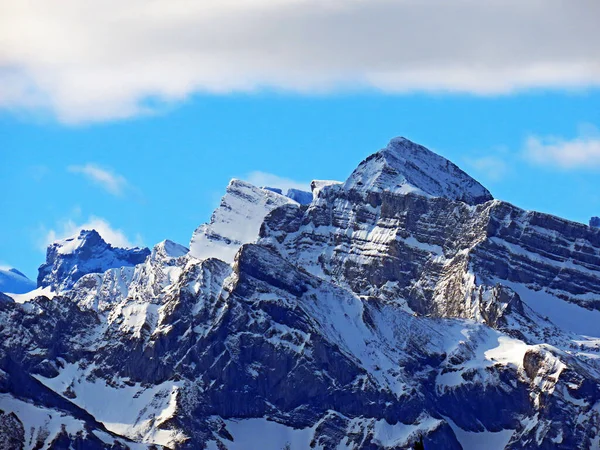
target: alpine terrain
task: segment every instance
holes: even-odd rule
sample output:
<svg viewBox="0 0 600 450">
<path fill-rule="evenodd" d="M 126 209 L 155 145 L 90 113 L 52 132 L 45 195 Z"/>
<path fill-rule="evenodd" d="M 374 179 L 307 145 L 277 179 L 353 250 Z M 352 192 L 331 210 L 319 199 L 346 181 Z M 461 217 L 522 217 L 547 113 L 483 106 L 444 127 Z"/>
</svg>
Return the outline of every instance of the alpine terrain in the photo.
<svg viewBox="0 0 600 450">
<path fill-rule="evenodd" d="M 261 187 L 233 179 L 210 221 L 194 230 L 189 247 L 166 240 L 149 249 L 113 248 L 93 229 L 51 245 L 39 270 L 36 288 L 0 294 L 0 449 L 295 449 L 408 449 L 422 436 L 425 449 L 600 449 L 600 229 L 538 212 L 527 211 L 493 198 L 488 190 L 448 160 L 404 138 L 395 138 L 383 149 L 362 161 L 346 181 L 312 181 L 312 192 Z"/>
</svg>

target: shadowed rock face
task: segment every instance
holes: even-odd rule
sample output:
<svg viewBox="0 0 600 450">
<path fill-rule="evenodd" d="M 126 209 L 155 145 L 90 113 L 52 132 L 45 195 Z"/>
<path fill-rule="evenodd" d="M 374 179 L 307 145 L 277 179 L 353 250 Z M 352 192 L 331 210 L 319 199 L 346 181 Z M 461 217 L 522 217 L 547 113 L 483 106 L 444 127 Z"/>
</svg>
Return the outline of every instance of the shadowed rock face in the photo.
<svg viewBox="0 0 600 450">
<path fill-rule="evenodd" d="M 445 198 L 388 192 L 347 190 L 339 186 L 332 186 L 321 191 L 319 197 L 307 208 L 288 206 L 275 211 L 266 218 L 259 243 L 274 249 L 294 263 L 314 273 L 343 283 L 358 294 L 404 299 L 412 309 L 423 314 L 474 318 L 481 314 L 480 286 L 494 287 L 498 283 L 515 283 L 527 290 L 538 291 L 542 289 L 560 302 L 567 301 L 589 309 L 600 310 L 600 230 L 545 214 L 525 211 L 505 202 L 492 201 L 472 206 Z"/>
<path fill-rule="evenodd" d="M 303 205 L 278 194 L 234 180 L 210 223 L 195 231 L 191 251 L 168 240 L 156 245 L 140 263 L 82 275 L 73 283 L 71 270 L 51 270 L 56 286 L 73 285 L 52 299 L 38 297 L 24 304 L 0 300 L 0 438 L 27 443 L 33 426 L 40 426 L 43 446 L 95 448 L 117 439 L 116 448 L 134 447 L 128 438 L 145 447 L 235 449 L 247 444 L 268 450 L 317 448 L 377 449 L 408 448 L 423 434 L 425 448 L 463 449 L 465 431 L 507 449 L 544 448 L 592 448 L 598 435 L 600 388 L 599 340 L 569 333 L 538 314 L 530 296 L 542 294 L 552 301 L 593 314 L 597 313 L 600 231 L 547 215 L 529 212 L 490 198 L 489 192 L 448 161 L 404 139 L 394 139 L 387 148 L 364 161 L 345 183 L 313 182 L 313 202 Z M 39 414 L 67 425 L 63 430 L 31 421 Z M 55 259 L 67 261 L 67 251 L 80 246 L 56 247 Z M 30 409 L 24 415 L 20 401 L 25 401 Z M 252 234 L 242 220 L 252 222 Z"/>
<path fill-rule="evenodd" d="M 101 273 L 111 268 L 136 265 L 142 263 L 151 252 L 146 248 L 134 248 L 130 249 L 116 248 L 105 242 L 95 230 L 82 230 L 78 236 L 53 243 L 48 247 L 46 255 L 46 262 L 40 266 L 38 273 L 37 286 L 42 287 L 50 286 L 54 291 L 62 291 L 71 289 L 75 282 L 88 273 Z"/>
<path fill-rule="evenodd" d="M 589 226 L 592 227 L 600 227 L 600 217 L 592 217 L 589 222 Z"/>
</svg>

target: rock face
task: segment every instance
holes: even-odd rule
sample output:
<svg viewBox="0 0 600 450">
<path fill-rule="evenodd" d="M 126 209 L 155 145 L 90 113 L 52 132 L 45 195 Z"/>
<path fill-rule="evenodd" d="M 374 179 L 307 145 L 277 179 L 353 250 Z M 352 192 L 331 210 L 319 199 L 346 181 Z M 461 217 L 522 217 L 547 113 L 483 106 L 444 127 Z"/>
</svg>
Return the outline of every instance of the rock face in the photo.
<svg viewBox="0 0 600 450">
<path fill-rule="evenodd" d="M 589 224 L 590 227 L 600 227 L 600 217 L 595 217 L 595 216 L 590 219 Z"/>
<path fill-rule="evenodd" d="M 46 262 L 40 266 L 37 281 L 37 287 L 50 287 L 56 291 L 62 291 L 70 289 L 76 281 L 84 275 L 90 273 L 101 273 L 111 268 L 136 265 L 144 261 L 150 252 L 147 248 L 134 248 L 130 249 L 116 248 L 105 242 L 95 230 L 82 230 L 78 236 L 55 242 L 48 247 L 46 257 Z"/>
<path fill-rule="evenodd" d="M 272 248 L 296 264 L 319 276 L 340 282 L 359 295 L 381 295 L 403 302 L 418 313 L 454 317 L 477 318 L 481 315 L 481 286 L 493 287 L 498 283 L 516 290 L 530 306 L 541 306 L 543 312 L 559 321 L 568 306 L 585 308 L 596 312 L 600 310 L 600 231 L 545 214 L 524 211 L 505 202 L 493 201 L 473 206 L 443 198 L 431 198 L 416 194 L 397 194 L 377 189 L 372 191 L 345 189 L 346 185 L 323 189 L 317 199 L 307 208 L 289 206 L 276 210 L 266 219 L 260 243 Z"/>
<path fill-rule="evenodd" d="M 36 283 L 28 278 L 22 273 L 16 269 L 13 268 L 9 269 L 0 269 L 0 292 L 19 294 L 28 292 L 36 288 Z"/>
<path fill-rule="evenodd" d="M 0 437 L 20 448 L 35 440 L 52 448 L 109 448 L 147 448 L 155 444 L 184 449 L 378 449 L 409 448 L 422 434 L 426 449 L 477 449 L 493 444 L 495 449 L 560 448 L 597 448 L 600 423 L 600 330 L 598 323 L 600 230 L 492 200 L 485 189 L 442 158 L 401 138 L 362 163 L 345 183 L 313 182 L 313 201 L 306 205 L 274 192 L 234 180 L 211 220 L 195 231 L 190 250 L 168 240 L 156 245 L 142 263 L 86 274 L 54 298 L 38 297 L 22 304 L 0 300 Z M 567 311 L 576 316 L 576 326 L 589 327 L 586 337 L 559 320 Z M 441 173 L 438 184 L 419 174 L 419 163 L 424 174 Z"/>
</svg>

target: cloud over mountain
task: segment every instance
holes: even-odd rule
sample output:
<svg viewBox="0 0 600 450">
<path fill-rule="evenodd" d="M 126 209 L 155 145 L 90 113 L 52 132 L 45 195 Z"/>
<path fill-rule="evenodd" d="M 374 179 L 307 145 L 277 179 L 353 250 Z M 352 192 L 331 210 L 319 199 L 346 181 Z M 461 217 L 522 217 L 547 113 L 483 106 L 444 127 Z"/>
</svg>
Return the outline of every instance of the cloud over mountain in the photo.
<svg viewBox="0 0 600 450">
<path fill-rule="evenodd" d="M 68 0 L 60 3 L 6 1 L 0 15 L 0 108 L 50 111 L 64 122 L 81 122 L 123 118 L 153 112 L 157 105 L 179 101 L 194 93 L 252 92 L 264 88 L 313 93 L 369 88 L 392 92 L 422 91 L 463 92 L 486 95 L 532 88 L 576 88 L 600 85 L 600 31 L 597 26 L 600 4 L 594 0 L 499 1 L 385 0 L 320 1 L 310 0 L 228 0 L 216 3 L 181 0 L 132 0 L 125 5 L 115 1 Z"/>
</svg>

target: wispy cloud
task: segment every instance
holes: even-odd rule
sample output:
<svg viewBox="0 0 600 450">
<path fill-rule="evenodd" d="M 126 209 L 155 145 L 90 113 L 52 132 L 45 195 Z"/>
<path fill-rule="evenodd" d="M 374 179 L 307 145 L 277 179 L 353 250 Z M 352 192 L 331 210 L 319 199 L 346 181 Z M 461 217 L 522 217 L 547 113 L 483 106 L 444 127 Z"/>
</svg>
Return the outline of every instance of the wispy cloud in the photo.
<svg viewBox="0 0 600 450">
<path fill-rule="evenodd" d="M 78 235 L 81 230 L 96 230 L 102 237 L 107 242 L 117 247 L 130 247 L 143 245 L 141 234 L 136 234 L 133 241 L 128 238 L 123 230 L 113 227 L 106 219 L 95 216 L 90 216 L 86 222 L 78 223 L 71 219 L 62 220 L 50 229 L 44 226 L 40 226 L 39 240 L 36 245 L 44 252 L 48 245 L 58 240 Z"/>
<path fill-rule="evenodd" d="M 491 155 L 477 158 L 470 158 L 466 160 L 468 166 L 478 175 L 480 175 L 490 181 L 499 181 L 505 178 L 509 171 L 509 166 L 506 161 L 506 159 L 498 156 Z"/>
<path fill-rule="evenodd" d="M 46 176 L 50 173 L 50 169 L 47 166 L 43 165 L 33 165 L 28 168 L 28 173 L 29 175 L 34 181 L 39 182 L 43 181 Z"/>
<path fill-rule="evenodd" d="M 571 139 L 566 139 L 555 136 L 531 136 L 526 140 L 524 152 L 525 157 L 532 162 L 539 165 L 562 168 L 563 169 L 600 169 L 600 131 L 595 127 L 589 125 L 581 128 L 578 137 Z"/>
<path fill-rule="evenodd" d="M 69 172 L 81 174 L 113 195 L 118 196 L 122 195 L 128 184 L 126 179 L 122 176 L 108 169 L 102 168 L 97 165 L 92 163 L 89 163 L 84 165 L 73 165 L 68 167 Z"/>
<path fill-rule="evenodd" d="M 548 0 L 540 1 L 502 0 L 449 2 L 445 0 L 398 1 L 388 0 L 225 0 L 219 2 L 179 0 L 129 0 L 125 9 L 119 0 L 66 0 L 59 2 L 25 2 L 21 0 L 4 0 L 0 17 L 0 108 L 50 111 L 64 122 L 84 122 L 125 118 L 153 111 L 152 106 L 181 101 L 196 92 L 251 92 L 265 87 L 298 92 L 319 92 L 372 87 L 388 92 L 426 91 L 441 92 L 464 92 L 487 95 L 533 88 L 577 88 L 600 85 L 600 28 L 597 23 L 600 12 L 599 0 Z"/>
<path fill-rule="evenodd" d="M 292 188 L 306 191 L 310 191 L 310 182 L 305 182 L 299 181 L 269 173 L 260 171 L 253 171 L 242 178 L 256 186 L 263 187 L 269 187 L 280 188 L 285 193 L 288 189 Z"/>
</svg>

